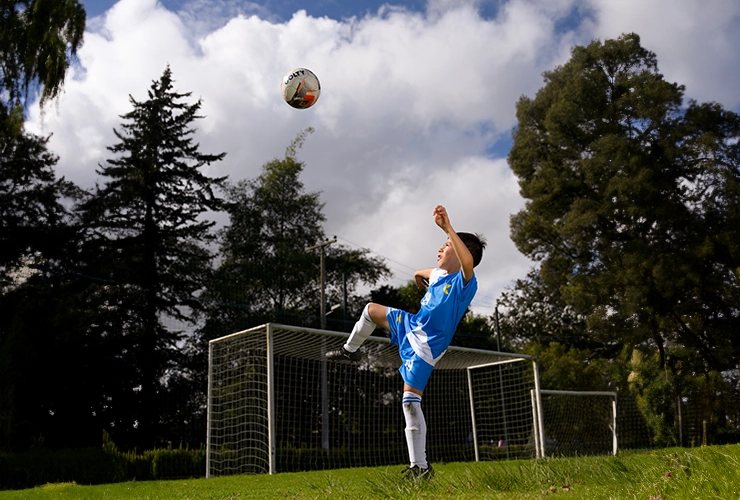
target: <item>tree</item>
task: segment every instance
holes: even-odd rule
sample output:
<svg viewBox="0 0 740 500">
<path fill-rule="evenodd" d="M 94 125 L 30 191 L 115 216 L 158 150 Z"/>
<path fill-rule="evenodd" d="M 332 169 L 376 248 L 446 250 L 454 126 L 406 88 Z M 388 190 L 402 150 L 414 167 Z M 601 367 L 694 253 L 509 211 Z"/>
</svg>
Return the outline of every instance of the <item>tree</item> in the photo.
<svg viewBox="0 0 740 500">
<path fill-rule="evenodd" d="M 71 183 L 55 178 L 53 168 L 58 159 L 45 148 L 49 139 L 26 134 L 23 129 L 23 98 L 33 86 L 40 87 L 42 105 L 61 91 L 70 61 L 82 44 L 85 22 L 85 10 L 77 0 L 0 0 L 0 265 L 0 286 L 7 280 L 6 272 L 29 255 L 58 248 L 60 223 L 66 212 L 59 202 L 60 198 L 77 196 L 78 192 Z"/>
<path fill-rule="evenodd" d="M 325 219 L 319 192 L 306 192 L 300 177 L 305 165 L 295 156 L 312 128 L 300 132 L 286 149 L 285 158 L 267 161 L 258 177 L 231 184 L 226 188 L 226 209 L 230 217 L 229 224 L 220 233 L 220 263 L 201 298 L 208 306 L 202 327 L 191 345 L 189 366 L 200 382 L 192 391 L 206 397 L 208 340 L 269 322 L 318 328 L 320 324 L 319 251 L 306 249 L 327 240 L 323 227 Z M 367 300 L 356 293 L 361 284 L 374 284 L 389 273 L 381 259 L 370 256 L 368 251 L 351 249 L 338 244 L 325 245 L 326 295 L 328 304 L 342 304 L 344 311 L 334 311 L 331 316 L 348 315 L 355 319 Z M 327 320 L 327 328 L 346 329 L 344 324 Z"/>
<path fill-rule="evenodd" d="M 78 0 L 0 0 L 0 267 L 5 271 L 26 254 L 56 248 L 59 242 L 55 233 L 65 212 L 59 201 L 63 197 L 76 195 L 77 191 L 71 183 L 56 179 L 53 170 L 58 159 L 45 148 L 48 139 L 26 134 L 23 129 L 23 101 L 30 88 L 40 87 L 41 105 L 57 96 L 62 88 L 71 59 L 82 44 L 86 17 L 84 9 Z M 0 285 L 5 281 L 0 275 Z"/>
<path fill-rule="evenodd" d="M 5 290 L 0 298 L 0 367 L 0 449 L 7 451 L 24 451 L 35 444 L 54 449 L 100 446 L 102 428 L 116 418 L 110 410 L 108 397 L 122 390 L 119 384 L 119 374 L 124 373 L 121 354 L 111 339 L 94 326 L 110 305 L 99 294 L 93 294 L 85 281 L 64 272 L 63 263 L 36 267 L 36 272 Z"/>
<path fill-rule="evenodd" d="M 492 317 L 481 316 L 468 311 L 463 317 L 457 327 L 456 332 L 452 340 L 451 345 L 465 347 L 495 351 L 506 351 L 508 346 L 504 344 L 499 345 L 495 329 L 495 319 Z"/>
<path fill-rule="evenodd" d="M 425 291 L 419 288 L 412 279 L 404 285 L 395 288 L 389 285 L 384 285 L 377 289 L 371 291 L 371 301 L 385 306 L 405 310 L 415 315 L 420 309 L 420 302 L 425 295 Z"/>
<path fill-rule="evenodd" d="M 70 182 L 55 179 L 53 168 L 58 159 L 46 149 L 47 139 L 27 134 L 23 130 L 23 98 L 33 86 L 41 87 L 41 106 L 61 91 L 70 61 L 82 44 L 86 13 L 78 0 L 0 0 L 0 231 L 0 265 L 5 271 L 27 252 L 36 252 L 42 248 L 53 248 L 59 243 L 53 234 L 44 235 L 44 228 L 54 231 L 65 211 L 59 203 L 60 198 L 76 195 L 76 190 Z"/>
<path fill-rule="evenodd" d="M 167 67 L 159 80 L 153 82 L 145 101 L 130 100 L 133 110 L 123 116 L 122 132 L 114 131 L 120 142 L 108 148 L 116 157 L 101 165 L 98 173 L 107 180 L 77 210 L 86 232 L 80 273 L 93 277 L 88 293 L 93 297 L 101 297 L 106 306 L 91 327 L 118 349 L 113 361 L 121 366 L 121 372 L 116 375 L 119 386 L 110 390 L 108 407 L 115 408 L 117 427 L 109 430 L 114 439 L 145 446 L 153 446 L 161 435 L 159 425 L 165 414 L 168 380 L 181 374 L 183 332 L 164 327 L 165 318 L 186 325 L 194 322 L 201 302 L 194 300 L 210 275 L 212 254 L 206 246 L 216 238 L 211 228 L 216 224 L 202 216 L 208 212 L 221 210 L 222 202 L 217 192 L 226 178 L 211 178 L 201 172 L 202 167 L 221 160 L 225 154 L 202 154 L 193 139 L 193 122 L 199 118 L 200 101 L 190 104 L 183 100 L 191 95 L 174 91 L 171 69 Z"/>
<path fill-rule="evenodd" d="M 513 286 L 503 292 L 498 302 L 499 312 L 499 322 L 502 335 L 508 343 L 517 349 L 521 349 L 533 341 L 545 345 L 555 342 L 563 345 L 583 348 L 588 347 L 595 349 L 607 347 L 603 344 L 594 344 L 588 335 L 584 315 L 578 314 L 571 305 L 565 303 L 557 290 L 548 289 L 538 269 L 533 268 L 528 273 L 526 278 L 516 280 Z M 612 341 L 608 345 L 612 345 L 616 342 Z"/>
<path fill-rule="evenodd" d="M 22 272 L 31 263 L 41 264 L 42 259 L 57 256 L 70 237 L 68 213 L 61 202 L 61 197 L 78 198 L 82 193 L 70 182 L 55 177 L 54 167 L 59 159 L 46 149 L 48 139 L 29 134 L 0 131 L 0 289 L 12 284 L 11 272 Z"/>
<path fill-rule="evenodd" d="M 550 390 L 595 391 L 602 391 L 615 390 L 620 374 L 618 368 L 603 357 L 594 357 L 592 350 L 566 346 L 556 341 L 546 344 L 531 342 L 522 350 L 528 354 L 537 356 L 541 375 L 541 387 Z"/>
<path fill-rule="evenodd" d="M 616 40 L 594 41 L 587 47 L 575 47 L 568 63 L 544 74 L 546 84 L 533 99 L 522 96 L 517 105 L 518 126 L 508 160 L 527 202 L 525 208 L 511 218 L 511 236 L 522 253 L 541 263 L 540 272 L 545 285 L 587 318 L 590 335 L 601 341 L 616 334 L 627 345 L 660 352 L 660 366 L 666 364 L 666 343 L 686 346 L 686 353 L 697 353 L 708 369 L 725 370 L 738 365 L 740 350 L 733 338 L 740 327 L 740 235 L 737 230 L 740 207 L 740 118 L 717 104 L 699 104 L 692 101 L 683 109 L 683 86 L 666 82 L 658 71 L 656 56 L 642 47 L 638 36 L 630 33 Z"/>
<path fill-rule="evenodd" d="M 295 157 L 311 128 L 299 134 L 286 149 L 285 158 L 268 161 L 257 178 L 232 184 L 226 189 L 230 224 L 221 233 L 221 262 L 206 295 L 213 303 L 215 311 L 209 315 L 207 339 L 270 321 L 290 324 L 318 326 L 319 298 L 319 252 L 306 249 L 327 239 L 322 226 L 325 219 L 319 192 L 307 193 L 299 177 L 305 166 Z M 344 295 L 348 295 L 348 303 L 353 302 L 353 293 L 361 283 L 374 284 L 389 272 L 380 259 L 369 256 L 366 250 L 350 250 L 341 245 L 329 245 L 325 248 L 326 288 L 327 302 L 344 304 Z"/>
<path fill-rule="evenodd" d="M 36 81 L 41 87 L 41 104 L 56 97 L 62 88 L 71 59 L 82 45 L 86 18 L 84 7 L 76 0 L 0 0 L 0 68 L 2 75 L 0 82 L 0 96 L 6 92 L 7 104 L 3 102 L 1 107 L 4 114 L 21 102 L 26 93 Z"/>
<path fill-rule="evenodd" d="M 58 328 L 69 321 L 70 303 L 64 304 L 64 287 L 58 271 L 75 236 L 62 198 L 76 199 L 81 192 L 71 183 L 55 177 L 54 169 L 58 158 L 46 148 L 48 139 L 25 133 L 23 126 L 25 102 L 39 92 L 42 106 L 61 91 L 71 59 L 81 46 L 85 25 L 85 12 L 78 0 L 0 0 L 0 308 L 3 312 L 0 327 L 0 449 L 26 449 L 33 438 L 38 442 L 49 433 L 49 421 L 58 401 L 70 402 L 83 392 L 84 380 L 73 376 L 63 377 L 67 381 L 74 380 L 78 391 L 71 395 L 57 377 L 50 380 L 46 373 L 69 373 L 84 369 L 86 363 L 76 363 L 75 350 Z M 88 424 L 88 419 L 81 416 L 64 422 L 70 426 L 60 430 L 59 435 Z M 62 358 L 74 368 L 60 364 Z M 78 435 L 80 445 L 86 440 Z"/>
<path fill-rule="evenodd" d="M 75 234 L 68 212 L 61 202 L 62 197 L 76 198 L 82 193 L 73 184 L 55 177 L 54 170 L 58 158 L 46 149 L 48 139 L 5 128 L 0 130 L 0 308 L 3 312 L 0 322 L 0 367 L 0 449 L 23 449 L 29 446 L 31 436 L 50 435 L 42 422 L 58 407 L 53 400 L 66 393 L 53 381 L 45 380 L 46 370 L 38 370 L 41 365 L 56 373 L 60 353 L 66 346 L 50 337 L 59 332 L 58 316 L 52 313 L 64 299 L 54 301 L 53 294 L 63 290 L 60 270 L 67 260 Z M 67 353 L 66 363 L 75 359 L 74 353 Z M 0 121 L 0 128 L 8 124 Z M 41 406 L 46 406 L 45 416 Z"/>
</svg>

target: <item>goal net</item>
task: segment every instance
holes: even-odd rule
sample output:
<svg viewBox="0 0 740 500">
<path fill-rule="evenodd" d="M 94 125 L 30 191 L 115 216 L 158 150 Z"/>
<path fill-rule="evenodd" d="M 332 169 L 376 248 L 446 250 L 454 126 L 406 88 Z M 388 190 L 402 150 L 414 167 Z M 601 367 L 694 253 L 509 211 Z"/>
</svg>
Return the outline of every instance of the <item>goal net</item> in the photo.
<svg viewBox="0 0 740 500">
<path fill-rule="evenodd" d="M 617 453 L 617 392 L 541 390 L 541 400 L 543 431 L 541 442 L 544 447 L 544 456 L 565 456 L 604 455 Z"/>
<path fill-rule="evenodd" d="M 372 336 L 362 345 L 363 360 L 358 363 L 327 361 L 324 353 L 342 346 L 348 334 L 306 328 L 268 324 L 210 341 L 209 350 L 208 415 L 206 477 L 247 473 L 266 473 L 408 463 L 404 430 L 405 424 L 401 403 L 403 382 L 398 371 L 400 364 L 397 348 L 386 339 Z M 422 405 L 427 423 L 427 454 L 430 461 L 461 461 L 532 457 L 541 455 L 536 445 L 538 401 L 530 395 L 539 390 L 536 359 L 530 356 L 455 347 L 451 347 L 436 366 L 425 392 Z"/>
</svg>

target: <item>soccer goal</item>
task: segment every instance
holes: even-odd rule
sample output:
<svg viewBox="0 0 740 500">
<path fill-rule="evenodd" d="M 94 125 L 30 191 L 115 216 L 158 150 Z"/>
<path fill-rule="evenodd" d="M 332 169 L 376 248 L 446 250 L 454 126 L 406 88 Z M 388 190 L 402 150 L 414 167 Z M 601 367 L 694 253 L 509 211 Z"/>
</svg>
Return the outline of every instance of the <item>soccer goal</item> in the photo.
<svg viewBox="0 0 740 500">
<path fill-rule="evenodd" d="M 342 345 L 348 334 L 277 324 L 268 324 L 210 341 L 209 362 L 206 477 L 247 473 L 269 473 L 349 467 L 402 464 L 408 461 L 404 430 L 405 424 L 401 403 L 403 382 L 397 370 L 400 364 L 397 348 L 384 338 L 371 336 L 362 346 L 363 360 L 358 363 L 326 361 L 325 353 Z M 533 407 L 532 392 L 539 393 L 536 357 L 456 347 L 451 347 L 436 366 L 425 392 L 422 404 L 427 423 L 428 458 L 432 461 L 462 461 L 533 457 L 542 455 L 536 444 L 539 409 Z"/>
<path fill-rule="evenodd" d="M 543 449 L 543 456 L 573 456 L 617 454 L 617 392 L 541 390 L 541 404 L 543 431 L 536 436 L 538 443 Z"/>
</svg>

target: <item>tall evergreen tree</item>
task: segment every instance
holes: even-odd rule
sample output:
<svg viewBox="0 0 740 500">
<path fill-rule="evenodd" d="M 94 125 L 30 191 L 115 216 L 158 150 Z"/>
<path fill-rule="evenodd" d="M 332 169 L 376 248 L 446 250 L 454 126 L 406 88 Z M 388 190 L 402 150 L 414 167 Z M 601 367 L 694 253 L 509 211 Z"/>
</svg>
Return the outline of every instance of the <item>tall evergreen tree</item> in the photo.
<svg viewBox="0 0 740 500">
<path fill-rule="evenodd" d="M 307 134 L 313 131 L 309 128 L 298 135 L 288 147 L 284 158 L 271 160 L 264 165 L 260 176 L 231 185 L 228 189 L 230 224 L 222 233 L 221 244 L 222 261 L 207 295 L 218 304 L 232 304 L 240 306 L 226 311 L 221 308 L 210 317 L 207 328 L 211 330 L 207 338 L 268 321 L 319 326 L 319 252 L 305 250 L 327 239 L 323 229 L 324 216 L 319 192 L 307 193 L 299 177 L 305 165 L 295 157 Z M 328 304 L 344 304 L 345 291 L 348 296 L 348 308 L 354 304 L 353 295 L 360 283 L 374 284 L 389 272 L 380 259 L 369 256 L 366 250 L 352 250 L 338 244 L 325 246 L 326 292 Z"/>
<path fill-rule="evenodd" d="M 159 424 L 165 417 L 167 377 L 180 369 L 182 332 L 166 328 L 163 323 L 165 317 L 187 324 L 194 320 L 190 310 L 199 308 L 195 296 L 203 287 L 210 272 L 211 254 L 207 246 L 216 238 L 211 229 L 215 223 L 202 217 L 206 212 L 221 210 L 222 202 L 217 192 L 226 178 L 210 178 L 201 171 L 203 167 L 222 159 L 225 154 L 202 154 L 193 139 L 193 122 L 199 118 L 200 100 L 191 104 L 183 100 L 191 95 L 174 91 L 171 69 L 167 67 L 159 80 L 153 82 L 145 101 L 130 100 L 133 110 L 123 116 L 122 131 L 114 131 L 120 142 L 108 149 L 117 156 L 100 166 L 99 174 L 106 180 L 77 210 L 88 233 L 85 239 L 85 262 L 91 262 L 81 271 L 99 281 L 92 286 L 105 300 L 107 307 L 94 327 L 117 347 L 116 362 L 125 369 L 119 374 L 120 386 L 108 406 L 116 409 L 114 436 L 121 442 L 153 446 L 161 436 Z"/>
<path fill-rule="evenodd" d="M 319 328 L 320 324 L 320 280 L 319 251 L 306 249 L 328 240 L 323 228 L 325 218 L 319 192 L 307 192 L 300 178 L 305 166 L 297 157 L 297 152 L 312 129 L 301 131 L 286 149 L 285 158 L 268 161 L 257 178 L 241 181 L 227 188 L 227 208 L 230 218 L 229 224 L 221 233 L 220 263 L 202 298 L 210 305 L 191 353 L 191 367 L 200 385 L 193 387 L 193 394 L 206 395 L 208 340 L 251 327 L 270 322 Z M 346 304 L 349 313 L 340 309 L 331 314 L 340 318 L 343 313 L 354 319 L 359 312 L 357 304 L 365 302 L 357 297 L 359 284 L 374 284 L 389 272 L 383 262 L 365 250 L 357 250 L 336 243 L 325 246 L 326 294 L 328 304 Z M 306 398 L 304 410 L 290 409 L 306 415 L 315 410 L 312 401 Z M 344 329 L 339 321 L 327 321 L 327 328 Z M 310 428 L 303 433 L 310 437 Z"/>
<path fill-rule="evenodd" d="M 76 198 L 82 194 L 71 182 L 56 178 L 54 170 L 58 158 L 46 148 L 48 139 L 25 133 L 17 133 L 6 129 L 0 131 L 0 287 L 11 285 L 8 273 L 26 266 L 35 258 L 56 256 L 64 245 L 65 238 L 69 238 L 68 214 L 61 202 L 62 197 Z"/>
</svg>

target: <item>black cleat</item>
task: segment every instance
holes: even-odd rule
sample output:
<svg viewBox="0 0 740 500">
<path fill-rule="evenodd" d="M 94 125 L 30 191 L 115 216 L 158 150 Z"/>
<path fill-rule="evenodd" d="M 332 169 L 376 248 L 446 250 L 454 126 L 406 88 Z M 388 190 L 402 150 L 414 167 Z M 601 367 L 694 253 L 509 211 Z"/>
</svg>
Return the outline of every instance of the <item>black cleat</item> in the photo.
<svg viewBox="0 0 740 500">
<path fill-rule="evenodd" d="M 361 360 L 362 356 L 359 350 L 352 352 L 347 351 L 345 347 L 341 346 L 338 350 L 330 351 L 325 354 L 326 358 L 330 360 L 347 360 L 356 362 Z"/>
<path fill-rule="evenodd" d="M 428 480 L 432 478 L 434 474 L 434 470 L 431 464 L 428 464 L 428 467 L 423 469 L 416 465 L 412 467 L 408 467 L 401 472 L 406 472 L 402 480 L 407 482 L 410 481 L 418 482 L 422 480 Z"/>
</svg>

